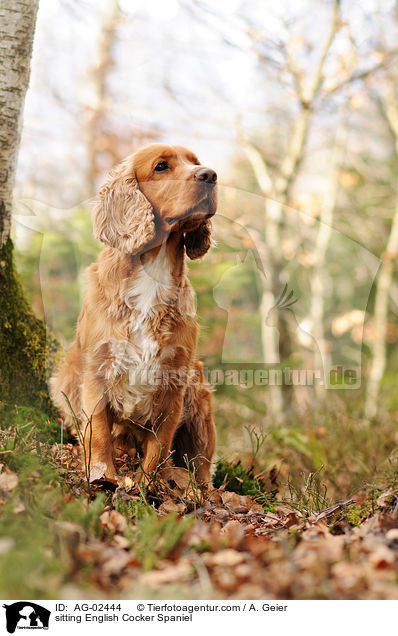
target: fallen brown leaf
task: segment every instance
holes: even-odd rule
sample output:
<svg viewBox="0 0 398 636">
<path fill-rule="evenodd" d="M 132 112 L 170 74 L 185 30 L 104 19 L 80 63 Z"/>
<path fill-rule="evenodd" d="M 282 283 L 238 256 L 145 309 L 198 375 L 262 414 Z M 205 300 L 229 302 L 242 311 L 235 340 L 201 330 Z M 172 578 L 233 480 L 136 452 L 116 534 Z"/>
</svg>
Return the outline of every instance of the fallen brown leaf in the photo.
<svg viewBox="0 0 398 636">
<path fill-rule="evenodd" d="M 177 503 L 170 498 L 167 499 L 159 506 L 158 511 L 165 515 L 171 513 L 176 513 L 180 515 L 184 514 L 186 512 L 186 508 L 185 504 L 181 503 Z"/>
<path fill-rule="evenodd" d="M 223 504 L 230 510 L 236 512 L 248 512 L 248 508 L 249 496 L 241 496 L 236 493 L 226 491 L 221 494 Z"/>
<path fill-rule="evenodd" d="M 170 583 L 183 581 L 191 575 L 192 570 L 192 566 L 188 561 L 181 559 L 177 565 L 170 565 L 161 570 L 154 570 L 143 575 L 140 579 L 140 583 L 151 586 L 157 586 Z"/>
<path fill-rule="evenodd" d="M 10 471 L 0 473 L 0 493 L 6 494 L 13 490 L 18 484 L 18 478 L 16 474 Z"/>
<path fill-rule="evenodd" d="M 125 517 L 121 514 L 115 510 L 105 510 L 100 517 L 101 524 L 103 528 L 108 530 L 113 533 L 118 533 L 122 534 L 127 527 L 127 521 Z"/>
<path fill-rule="evenodd" d="M 233 548 L 239 547 L 243 541 L 245 534 L 245 529 L 239 521 L 235 520 L 229 520 L 225 525 L 222 530 L 222 532 L 226 537 L 228 541 L 228 545 Z"/>
<path fill-rule="evenodd" d="M 103 462 L 99 462 L 94 465 L 90 467 L 89 481 L 92 482 L 101 479 L 105 474 L 107 468 L 107 464 Z"/>
<path fill-rule="evenodd" d="M 214 554 L 208 554 L 204 555 L 204 561 L 206 565 L 211 566 L 233 567 L 241 563 L 245 560 L 244 554 L 233 549 L 225 549 L 221 550 Z"/>
</svg>

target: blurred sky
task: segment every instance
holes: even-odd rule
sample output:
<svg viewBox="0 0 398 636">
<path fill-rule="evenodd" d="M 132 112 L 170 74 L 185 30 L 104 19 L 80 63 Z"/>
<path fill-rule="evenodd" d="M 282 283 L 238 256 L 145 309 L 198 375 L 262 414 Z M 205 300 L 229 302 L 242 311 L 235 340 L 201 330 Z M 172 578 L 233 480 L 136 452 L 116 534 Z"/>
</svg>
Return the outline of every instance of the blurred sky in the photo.
<svg viewBox="0 0 398 636">
<path fill-rule="evenodd" d="M 149 2 L 122 2 L 121 6 L 126 12 L 119 28 L 115 51 L 116 63 L 110 79 L 112 101 L 109 105 L 109 113 L 120 137 L 130 124 L 147 129 L 157 128 L 164 132 L 160 139 L 171 143 L 187 145 L 197 151 L 204 163 L 221 164 L 230 152 L 230 143 L 235 137 L 231 128 L 236 111 L 246 107 L 253 73 L 253 59 L 242 51 L 221 43 L 219 34 L 184 12 L 176 1 L 149 0 Z M 106 13 L 107 3 L 90 0 L 78 3 L 55 0 L 41 0 L 40 4 L 32 65 L 31 85 L 26 99 L 25 118 L 18 175 L 20 179 L 29 178 L 37 183 L 45 179 L 49 168 L 60 176 L 67 166 L 63 179 L 65 186 L 55 204 L 74 204 L 73 192 L 68 193 L 68 186 L 75 185 L 79 172 L 79 164 L 84 163 L 86 150 L 82 141 L 85 108 L 90 106 L 94 98 L 89 74 L 96 64 L 101 14 Z M 231 7 L 221 1 L 217 7 L 230 15 Z"/>
<path fill-rule="evenodd" d="M 197 152 L 202 162 L 214 166 L 220 174 L 226 174 L 229 162 L 237 147 L 236 120 L 252 135 L 267 137 L 267 128 L 275 127 L 281 109 L 294 111 L 287 79 L 278 68 L 279 60 L 275 45 L 278 41 L 297 40 L 296 53 L 298 63 L 311 70 L 318 52 L 317 47 L 327 35 L 331 3 L 308 0 L 275 2 L 254 0 L 220 0 L 215 3 L 190 0 L 120 0 L 122 14 L 115 49 L 115 63 L 109 79 L 110 95 L 108 113 L 115 131 L 122 137 L 131 126 L 162 131 L 159 140 L 188 146 Z M 25 118 L 18 172 L 19 193 L 24 196 L 47 196 L 51 205 L 74 205 L 80 197 L 79 182 L 88 153 L 83 141 L 86 112 L 94 100 L 91 73 L 97 62 L 98 43 L 101 21 L 111 9 L 111 0 L 40 0 L 32 66 L 31 85 L 26 99 Z M 375 26 L 373 17 L 378 6 L 377 0 L 351 1 L 343 4 L 343 13 L 352 26 L 352 36 L 364 54 L 362 64 L 373 63 L 364 56 Z M 336 37 L 335 47 L 338 55 L 344 55 L 350 45 L 345 34 Z M 388 0 L 382 4 L 385 12 L 393 0 Z M 259 64 L 259 52 L 269 61 Z M 308 40 L 308 46 L 302 46 L 303 33 Z M 259 34 L 266 39 L 262 44 L 257 38 Z M 333 60 L 328 71 L 333 75 Z M 50 183 L 57 183 L 53 191 Z"/>
<path fill-rule="evenodd" d="M 277 43 L 290 41 L 296 62 L 309 78 L 329 29 L 331 2 L 309 0 L 272 2 L 268 0 L 221 0 L 216 3 L 205 0 L 120 0 L 122 13 L 114 49 L 114 63 L 108 82 L 107 120 L 112 131 L 125 140 L 127 155 L 132 127 L 144 131 L 159 130 L 157 141 L 186 145 L 197 153 L 201 161 L 217 169 L 221 183 L 246 188 L 246 183 L 235 170 L 233 178 L 229 176 L 239 148 L 237 121 L 247 135 L 262 147 L 271 161 L 280 161 L 281 150 L 288 143 L 290 124 L 297 112 L 291 79 L 281 68 L 283 64 Z M 112 0 L 40 0 L 32 64 L 31 82 L 27 97 L 17 177 L 17 199 L 33 198 L 56 208 L 69 208 L 82 201 L 83 179 L 88 151 L 84 138 L 88 111 L 96 99 L 91 75 L 98 62 L 98 45 L 101 23 L 111 11 Z M 339 31 L 325 69 L 328 81 L 333 82 L 340 64 L 354 43 L 362 70 L 376 63 L 372 51 L 378 25 L 387 14 L 394 1 L 350 0 L 342 4 L 343 17 L 349 27 Z M 319 107 L 312 124 L 306 154 L 306 189 L 322 191 L 331 147 L 334 139 L 341 95 Z M 366 145 L 371 145 L 372 121 L 366 121 Z M 374 153 L 381 147 L 378 129 L 374 136 Z M 357 134 L 351 145 L 362 143 L 362 134 Z"/>
<path fill-rule="evenodd" d="M 240 148 L 237 123 L 263 150 L 268 160 L 280 166 L 298 108 L 291 76 L 283 70 L 284 61 L 279 44 L 288 42 L 296 63 L 309 83 L 330 27 L 331 1 L 312 0 L 281 0 L 277 2 L 254 0 L 223 0 L 215 2 L 188 0 L 120 0 L 122 16 L 118 26 L 113 65 L 108 82 L 107 123 L 112 132 L 125 141 L 127 155 L 131 130 L 159 131 L 157 141 L 185 145 L 195 151 L 202 162 L 216 169 L 224 186 L 246 190 L 251 167 L 247 165 L 241 177 L 236 165 L 237 152 Z M 88 150 L 84 137 L 88 111 L 95 101 L 92 74 L 98 62 L 98 41 L 102 22 L 110 12 L 112 0 L 40 0 L 30 88 L 27 94 L 24 125 L 18 169 L 17 200 L 35 199 L 34 213 L 45 221 L 43 226 L 34 228 L 44 232 L 47 219 L 58 222 L 57 230 L 62 232 L 62 222 L 82 198 Z M 309 221 L 314 222 L 311 196 L 325 193 L 330 179 L 330 160 L 343 98 L 339 94 L 317 105 L 305 153 L 294 205 L 308 197 L 308 209 L 287 210 L 292 235 L 308 234 Z M 332 85 L 338 74 L 344 75 L 346 62 L 354 70 L 366 70 L 378 62 L 376 35 L 381 22 L 386 21 L 394 1 L 348 0 L 342 4 L 344 27 L 339 30 L 325 66 L 326 84 Z M 380 122 L 355 110 L 356 124 L 350 131 L 347 143 L 348 151 L 362 144 L 370 152 L 389 152 L 388 144 L 381 142 Z M 363 312 L 378 263 L 367 254 L 366 281 L 357 297 L 357 305 Z M 243 214 L 252 197 L 258 197 L 258 219 L 263 215 L 264 198 L 249 193 L 240 206 Z M 344 255 L 355 253 L 350 237 L 341 242 L 337 229 L 335 242 L 344 244 Z M 361 85 L 352 82 L 347 100 L 361 90 Z M 382 25 L 385 37 L 389 38 L 389 29 Z M 219 213 L 228 215 L 227 205 Z M 353 227 L 351 238 L 358 238 Z M 357 60 L 351 58 L 354 49 Z"/>
</svg>

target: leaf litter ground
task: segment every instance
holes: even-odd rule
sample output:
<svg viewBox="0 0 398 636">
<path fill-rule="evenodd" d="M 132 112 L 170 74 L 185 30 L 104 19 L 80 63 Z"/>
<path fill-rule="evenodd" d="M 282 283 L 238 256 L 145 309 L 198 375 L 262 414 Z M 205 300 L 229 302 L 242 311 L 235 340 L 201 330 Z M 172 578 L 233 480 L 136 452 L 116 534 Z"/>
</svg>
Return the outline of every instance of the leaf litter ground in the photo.
<svg viewBox="0 0 398 636">
<path fill-rule="evenodd" d="M 32 571 L 25 573 L 32 583 L 14 583 L 2 598 L 28 595 L 39 598 L 138 598 L 291 599 L 398 599 L 398 492 L 391 488 L 375 496 L 361 495 L 314 512 L 304 511 L 277 499 L 277 493 L 238 494 L 230 489 L 231 479 L 227 472 L 219 487 L 202 492 L 187 470 L 164 467 L 146 489 L 135 486 L 127 462 L 120 461 L 118 483 L 108 483 L 99 478 L 89 485 L 85 482 L 77 446 L 64 444 L 62 461 L 62 486 L 49 480 L 40 493 L 32 494 L 35 477 L 13 469 L 5 453 L 0 460 L 0 517 L 5 521 L 0 527 L 0 567 L 15 558 L 17 549 L 37 550 L 47 565 L 39 567 L 33 560 Z M 30 545 L 29 535 L 23 535 L 22 544 L 8 520 L 10 513 L 15 523 L 20 519 L 22 526 L 39 515 L 46 530 L 45 537 Z M 54 445 L 49 452 L 54 465 L 59 465 L 61 447 Z M 34 582 L 41 575 L 41 584 Z M 40 508 L 35 498 L 40 496 Z"/>
</svg>

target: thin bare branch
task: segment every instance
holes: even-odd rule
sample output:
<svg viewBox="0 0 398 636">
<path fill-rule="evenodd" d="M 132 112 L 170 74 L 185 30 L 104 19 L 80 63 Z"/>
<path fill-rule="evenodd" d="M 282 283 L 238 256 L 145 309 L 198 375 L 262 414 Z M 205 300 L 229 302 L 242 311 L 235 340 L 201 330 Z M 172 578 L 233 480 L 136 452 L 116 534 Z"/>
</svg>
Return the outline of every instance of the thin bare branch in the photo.
<svg viewBox="0 0 398 636">
<path fill-rule="evenodd" d="M 287 43 L 282 46 L 281 50 L 284 55 L 286 62 L 287 69 L 291 76 L 296 90 L 297 96 L 300 102 L 304 102 L 304 93 L 301 78 L 300 71 L 297 67 L 295 62 L 292 56 Z"/>
<path fill-rule="evenodd" d="M 314 75 L 312 85 L 307 95 L 306 102 L 311 103 L 321 87 L 323 76 L 323 70 L 325 62 L 334 39 L 339 27 L 340 9 L 341 0 L 335 0 L 333 7 L 330 29 L 328 37 L 326 41 Z"/>
<path fill-rule="evenodd" d="M 398 50 L 393 50 L 389 53 L 377 64 L 366 70 L 355 73 L 325 91 L 323 99 L 329 98 L 331 95 L 335 94 L 348 85 L 356 81 L 363 80 L 367 78 L 379 70 L 387 68 L 389 64 L 394 62 L 397 58 L 398 54 Z"/>
<path fill-rule="evenodd" d="M 273 192 L 273 187 L 272 180 L 270 176 L 267 164 L 263 156 L 257 148 L 248 141 L 243 141 L 243 148 L 249 160 L 258 183 L 264 196 L 272 196 Z"/>
</svg>

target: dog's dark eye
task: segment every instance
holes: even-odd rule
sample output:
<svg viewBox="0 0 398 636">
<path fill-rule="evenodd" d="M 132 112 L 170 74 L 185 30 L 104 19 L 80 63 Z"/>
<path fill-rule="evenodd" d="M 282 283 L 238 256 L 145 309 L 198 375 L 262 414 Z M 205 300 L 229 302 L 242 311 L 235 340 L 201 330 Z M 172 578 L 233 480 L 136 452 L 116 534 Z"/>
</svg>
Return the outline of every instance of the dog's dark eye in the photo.
<svg viewBox="0 0 398 636">
<path fill-rule="evenodd" d="M 167 170 L 169 167 L 167 161 L 160 161 L 155 167 L 155 171 L 160 172 Z"/>
</svg>

